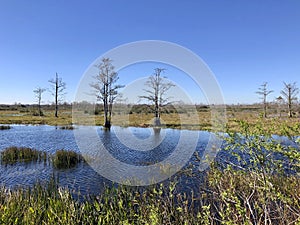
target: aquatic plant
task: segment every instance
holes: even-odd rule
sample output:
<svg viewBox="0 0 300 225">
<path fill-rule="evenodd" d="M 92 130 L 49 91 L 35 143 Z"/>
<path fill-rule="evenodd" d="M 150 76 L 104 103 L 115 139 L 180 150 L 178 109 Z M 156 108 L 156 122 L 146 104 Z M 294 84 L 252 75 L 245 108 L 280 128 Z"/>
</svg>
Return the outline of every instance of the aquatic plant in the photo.
<svg viewBox="0 0 300 225">
<path fill-rule="evenodd" d="M 11 129 L 11 126 L 7 125 L 0 125 L 0 130 L 6 130 Z"/>
<path fill-rule="evenodd" d="M 57 150 L 55 153 L 52 157 L 52 163 L 54 168 L 61 169 L 65 169 L 74 167 L 79 163 L 83 161 L 83 157 L 81 155 L 74 151 L 72 151 L 61 149 L 63 150 Z"/>
<path fill-rule="evenodd" d="M 61 126 L 60 129 L 65 130 L 74 130 L 75 128 L 75 127 L 71 125 L 66 125 L 68 126 Z"/>
<path fill-rule="evenodd" d="M 34 149 L 26 147 L 19 147 L 13 146 L 5 149 L 1 152 L 1 163 L 4 164 L 13 164 L 17 162 L 24 162 L 43 161 L 41 160 L 45 161 L 47 160 L 47 156 L 46 152 L 41 151 Z"/>
</svg>

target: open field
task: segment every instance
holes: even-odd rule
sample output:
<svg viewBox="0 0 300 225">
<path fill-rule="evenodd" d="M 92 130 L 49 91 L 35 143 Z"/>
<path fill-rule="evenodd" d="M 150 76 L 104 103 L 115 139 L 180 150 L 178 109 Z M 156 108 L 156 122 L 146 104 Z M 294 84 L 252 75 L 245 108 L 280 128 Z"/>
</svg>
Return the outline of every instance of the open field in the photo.
<svg viewBox="0 0 300 225">
<path fill-rule="evenodd" d="M 231 105 L 226 107 L 226 128 L 232 131 L 240 131 L 239 121 L 243 120 L 252 125 L 260 123 L 265 130 L 270 133 L 280 134 L 284 134 L 284 127 L 290 127 L 299 131 L 300 116 L 299 115 L 299 105 L 295 109 L 296 115 L 292 118 L 288 118 L 286 112 L 281 108 L 279 112 L 277 105 L 270 106 L 268 118 L 262 118 L 262 110 L 260 105 Z M 60 125 L 65 126 L 72 125 L 72 105 L 63 105 L 60 109 L 58 119 L 54 115 L 54 111 L 53 106 L 43 106 L 42 109 L 45 116 L 36 116 L 36 106 L 26 105 L 6 106 L 2 105 L 0 108 L 0 124 L 37 124 Z M 194 107 L 188 106 L 182 106 L 180 110 L 169 107 L 164 108 L 161 118 L 164 127 L 181 129 L 202 130 L 207 130 L 209 131 L 213 129 L 211 110 L 208 106 L 198 106 Z M 124 126 L 129 126 L 146 127 L 151 126 L 153 117 L 151 110 L 144 106 L 130 106 L 127 111 L 119 109 L 117 106 L 113 112 L 112 119 L 113 125 Z M 103 114 L 100 106 L 93 112 L 83 112 L 81 123 L 86 118 L 92 116 L 95 125 L 103 125 Z M 224 126 L 221 130 L 225 130 Z"/>
</svg>

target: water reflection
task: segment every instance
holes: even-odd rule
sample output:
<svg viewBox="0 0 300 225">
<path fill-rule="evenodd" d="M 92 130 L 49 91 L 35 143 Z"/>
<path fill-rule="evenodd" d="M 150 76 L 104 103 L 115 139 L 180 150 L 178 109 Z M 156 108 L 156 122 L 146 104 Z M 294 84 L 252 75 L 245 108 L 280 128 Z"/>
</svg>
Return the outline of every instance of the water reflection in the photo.
<svg viewBox="0 0 300 225">
<path fill-rule="evenodd" d="M 196 134 L 200 134 L 196 149 L 200 155 L 204 151 L 210 135 L 206 132 L 186 131 L 183 138 L 180 130 L 165 129 L 157 128 L 142 128 L 130 127 L 126 128 L 116 127 L 112 127 L 111 132 L 106 132 L 100 127 L 78 127 L 74 130 L 62 130 L 52 126 L 16 126 L 11 129 L 0 132 L 0 150 L 12 146 L 20 146 L 29 147 L 45 151 L 49 154 L 53 154 L 56 150 L 61 149 L 80 151 L 75 139 L 74 132 L 83 131 L 87 132 L 80 137 L 85 140 L 85 147 L 82 153 L 89 156 L 92 164 L 83 163 L 74 168 L 66 170 L 57 170 L 53 169 L 50 163 L 40 163 L 8 165 L 9 166 L 0 165 L 0 184 L 11 187 L 20 186 L 30 186 L 38 181 L 47 181 L 53 174 L 59 178 L 59 181 L 62 186 L 67 186 L 73 189 L 78 190 L 82 193 L 99 193 L 104 184 L 111 184 L 111 181 L 98 174 L 94 169 L 100 166 L 105 168 L 108 174 L 115 170 L 122 174 L 125 168 L 119 168 L 118 165 L 112 165 L 110 160 L 103 156 L 100 148 L 105 148 L 111 158 L 130 166 L 130 165 L 143 167 L 149 165 L 153 165 L 158 162 L 163 162 L 171 156 L 175 159 L 181 160 L 174 152 L 180 141 L 183 141 L 180 145 L 183 151 L 191 146 L 189 138 Z M 90 137 L 88 133 L 96 133 L 95 139 Z M 143 177 L 145 174 L 141 173 L 139 176 Z"/>
</svg>

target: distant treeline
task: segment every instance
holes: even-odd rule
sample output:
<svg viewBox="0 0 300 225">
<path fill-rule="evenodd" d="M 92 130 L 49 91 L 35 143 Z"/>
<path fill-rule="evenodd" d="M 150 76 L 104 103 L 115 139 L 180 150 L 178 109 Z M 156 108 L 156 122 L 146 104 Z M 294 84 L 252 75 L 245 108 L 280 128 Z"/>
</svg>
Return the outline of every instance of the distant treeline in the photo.
<svg viewBox="0 0 300 225">
<path fill-rule="evenodd" d="M 210 111 L 211 105 L 199 104 L 192 105 L 184 104 L 169 104 L 161 108 L 163 113 L 187 113 L 195 110 L 195 109 L 199 112 L 206 112 Z M 115 103 L 113 107 L 114 107 L 114 115 L 125 111 L 129 114 L 138 113 L 153 113 L 154 108 L 150 105 L 144 104 L 125 104 Z M 80 105 L 80 109 L 86 109 L 86 113 L 93 114 L 93 113 L 97 115 L 103 113 L 103 108 L 102 104 L 93 104 L 86 102 L 82 102 L 80 103 L 68 103 L 60 104 L 60 109 L 62 110 L 71 111 L 74 105 Z M 226 110 L 229 112 L 256 112 L 261 111 L 262 104 L 257 103 L 253 104 L 234 104 L 226 105 Z M 0 111 L 9 111 L 30 112 L 35 110 L 39 106 L 36 104 L 0 104 Z M 268 107 L 271 114 L 279 111 L 284 112 L 287 110 L 284 104 L 280 105 L 275 103 L 269 103 Z M 55 110 L 55 104 L 45 104 L 41 106 L 43 110 L 48 111 Z M 295 104 L 295 111 L 300 114 L 300 104 Z M 93 109 L 93 111 L 90 110 Z"/>
</svg>

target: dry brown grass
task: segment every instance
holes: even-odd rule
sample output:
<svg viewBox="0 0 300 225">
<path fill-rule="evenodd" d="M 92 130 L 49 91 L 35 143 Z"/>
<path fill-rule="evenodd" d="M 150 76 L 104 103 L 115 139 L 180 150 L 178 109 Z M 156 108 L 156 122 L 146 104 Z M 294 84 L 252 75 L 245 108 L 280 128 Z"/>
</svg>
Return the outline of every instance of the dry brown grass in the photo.
<svg viewBox="0 0 300 225">
<path fill-rule="evenodd" d="M 276 134 L 284 134 L 283 127 L 293 127 L 300 123 L 299 116 L 294 118 L 287 118 L 285 114 L 280 117 L 274 113 L 269 115 L 269 118 L 261 118 L 261 113 L 259 108 L 241 106 L 227 107 L 226 117 L 227 119 L 226 127 L 232 131 L 240 131 L 239 121 L 243 120 L 247 122 L 251 125 L 261 123 L 266 131 Z M 0 124 L 37 124 L 60 125 L 72 125 L 72 113 L 71 108 L 67 110 L 60 110 L 58 118 L 54 117 L 54 110 L 44 110 L 44 116 L 33 116 L 32 112 L 24 112 L 4 110 L 0 111 Z M 193 115 L 193 113 L 166 113 L 161 115 L 162 122 L 166 127 L 179 129 L 202 130 L 212 130 L 213 126 L 211 112 L 209 109 L 198 111 L 198 115 Z M 152 124 L 153 114 L 149 113 L 133 113 L 129 114 L 115 113 L 112 118 L 112 125 L 125 126 L 147 127 Z M 103 115 L 98 115 L 92 116 L 88 114 L 82 114 L 80 118 L 80 124 L 88 124 L 103 125 Z"/>
</svg>

